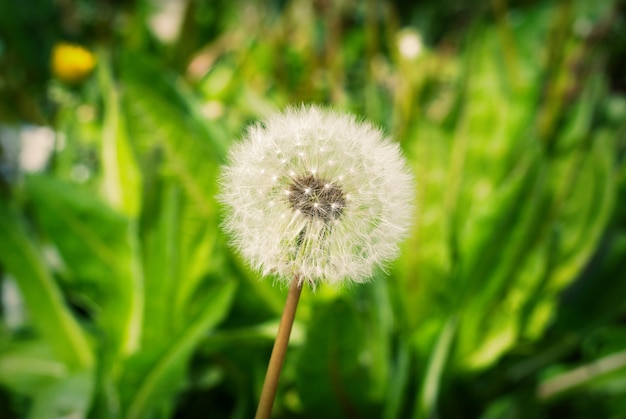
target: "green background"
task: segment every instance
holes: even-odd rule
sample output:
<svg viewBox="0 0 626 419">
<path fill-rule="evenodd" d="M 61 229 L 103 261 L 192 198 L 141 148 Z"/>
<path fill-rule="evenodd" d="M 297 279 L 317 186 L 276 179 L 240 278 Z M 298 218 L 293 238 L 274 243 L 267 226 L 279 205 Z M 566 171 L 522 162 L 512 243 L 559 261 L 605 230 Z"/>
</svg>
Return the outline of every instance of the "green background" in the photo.
<svg viewBox="0 0 626 419">
<path fill-rule="evenodd" d="M 400 143 L 416 176 L 418 211 L 410 237 L 402 246 L 402 256 L 367 284 L 345 288 L 321 287 L 303 292 L 274 410 L 275 418 L 626 418 L 626 405 L 626 32 L 623 1 L 400 1 L 180 1 L 178 13 L 155 1 L 9 0 L 0 2 L 0 259 L 2 306 L 0 328 L 0 418 L 250 418 L 255 410 L 286 291 L 249 270 L 221 233 L 216 178 L 231 143 L 241 137 L 246 126 L 292 104 L 319 103 L 369 119 Z M 98 58 L 95 71 L 82 82 L 67 85 L 54 77 L 49 66 L 52 47 L 63 40 L 85 46 Z M 11 129 L 18 133 L 33 125 L 51 128 L 56 146 L 46 166 L 35 173 L 19 167 Z M 174 18 L 175 36 L 166 37 L 156 17 Z M 402 47 L 412 42 L 422 48 L 414 54 Z"/>
</svg>

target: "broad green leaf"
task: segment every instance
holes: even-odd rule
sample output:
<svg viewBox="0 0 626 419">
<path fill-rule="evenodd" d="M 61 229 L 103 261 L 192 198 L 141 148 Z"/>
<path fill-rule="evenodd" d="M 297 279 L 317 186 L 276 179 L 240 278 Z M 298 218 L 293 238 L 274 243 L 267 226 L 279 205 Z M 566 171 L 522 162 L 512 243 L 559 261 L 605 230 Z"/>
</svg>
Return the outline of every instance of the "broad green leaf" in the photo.
<svg viewBox="0 0 626 419">
<path fill-rule="evenodd" d="M 193 117 L 198 115 L 189 108 L 189 97 L 184 98 L 179 94 L 175 84 L 168 78 L 164 76 L 161 70 L 144 57 L 126 56 L 122 63 L 122 80 L 126 86 L 123 101 L 129 132 L 134 133 L 134 141 L 141 149 L 150 149 L 157 148 L 163 151 L 162 155 L 168 171 L 179 183 L 195 205 L 202 217 L 209 218 L 215 215 L 216 176 L 219 162 L 223 161 L 225 153 L 218 139 L 208 131 L 201 119 Z"/>
<path fill-rule="evenodd" d="M 131 218 L 137 217 L 141 206 L 141 175 L 134 157 L 126 125 L 126 116 L 121 109 L 119 88 L 115 84 L 112 78 L 108 57 L 104 54 L 99 54 L 98 74 L 100 87 L 103 95 L 104 107 L 104 119 L 102 129 L 102 186 L 104 195 L 112 207 Z"/>
<path fill-rule="evenodd" d="M 188 310 L 190 302 L 192 302 L 208 273 L 220 272 L 223 276 L 229 276 L 227 268 L 227 256 L 223 252 L 225 244 L 220 241 L 224 239 L 219 233 L 217 223 L 213 219 L 210 229 L 197 211 L 197 207 L 190 204 L 189 199 L 180 194 L 183 204 L 179 214 L 179 244 L 180 248 L 179 261 L 179 280 L 175 295 L 172 302 L 176 311 L 176 316 L 174 320 L 179 328 L 183 327 L 189 314 Z"/>
<path fill-rule="evenodd" d="M 93 194 L 76 185 L 67 183 L 46 176 L 34 176 L 27 179 L 27 190 L 35 206 L 35 215 L 50 239 L 60 252 L 73 283 L 87 285 L 93 290 L 89 297 L 93 302 L 94 314 L 104 331 L 108 355 L 114 359 L 118 356 L 131 354 L 137 347 L 141 333 L 142 294 L 142 275 L 134 224 L 125 217 L 111 209 Z"/>
<path fill-rule="evenodd" d="M 160 185 L 159 201 L 154 212 L 155 219 L 144 227 L 144 244 L 145 290 L 146 300 L 143 330 L 144 334 L 142 345 L 147 346 L 159 345 L 169 340 L 170 336 L 186 326 L 191 315 L 190 308 L 201 290 L 203 283 L 209 275 L 229 276 L 222 248 L 216 245 L 217 236 L 215 227 L 209 227 L 196 212 L 179 186 L 166 181 Z"/>
<path fill-rule="evenodd" d="M 561 287 L 569 282 L 580 270 L 588 260 L 606 226 L 613 211 L 616 187 L 613 166 L 614 150 L 612 138 L 605 132 L 600 132 L 596 135 L 592 135 L 593 143 L 589 150 L 585 149 L 580 150 L 581 159 L 573 160 L 571 168 L 572 173 L 565 190 L 570 192 L 565 201 L 558 221 L 569 227 L 563 230 L 559 264 L 555 269 L 553 287 Z"/>
<path fill-rule="evenodd" d="M 149 348 L 160 345 L 176 332 L 175 326 L 178 315 L 176 301 L 177 290 L 187 278 L 183 277 L 183 269 L 181 265 L 181 241 L 180 226 L 182 221 L 181 217 L 182 193 L 179 187 L 175 185 L 165 185 L 161 194 L 161 199 L 154 214 L 157 218 L 144 234 L 145 295 L 150 297 L 145 299 L 145 314 L 143 320 L 143 328 L 142 345 Z"/>
<path fill-rule="evenodd" d="M 502 183 L 490 200 L 468 217 L 460 234 L 459 250 L 460 254 L 458 279 L 461 283 L 461 298 L 467 303 L 477 298 L 488 303 L 497 293 L 501 283 L 494 275 L 498 267 L 514 246 L 513 240 L 523 239 L 528 232 L 524 230 L 528 223 L 526 214 L 530 211 L 530 216 L 536 212 L 531 209 L 542 199 L 543 191 L 540 178 L 541 168 L 538 162 L 527 161 Z M 475 292 L 480 288 L 480 294 Z"/>
<path fill-rule="evenodd" d="M 336 299 L 316 308 L 314 316 L 309 323 L 305 343 L 299 354 L 296 376 L 296 384 L 300 398 L 308 416 L 332 418 L 353 417 L 380 417 L 380 400 L 376 400 L 376 382 L 375 373 L 372 369 L 374 338 L 368 338 L 368 321 L 362 318 L 354 303 L 347 299 Z"/>
<path fill-rule="evenodd" d="M 93 378 L 90 373 L 84 372 L 69 375 L 47 386 L 40 388 L 33 400 L 33 404 L 28 415 L 28 419 L 56 419 L 60 417 L 85 417 L 87 411 L 91 400 L 91 394 L 93 390 Z"/>
<path fill-rule="evenodd" d="M 626 281 L 616 281 L 616 278 L 626 278 L 626 233 L 622 231 L 609 230 L 605 237 L 596 250 L 591 266 L 600 266 L 596 271 L 586 270 L 580 277 L 575 287 L 568 290 L 565 296 L 566 305 L 564 304 L 557 319 L 557 323 L 560 328 L 577 331 L 596 327 L 619 313 L 624 307 L 624 301 L 626 301 Z"/>
<path fill-rule="evenodd" d="M 225 146 L 223 137 L 198 117 L 197 104 L 183 86 L 164 76 L 161 71 L 152 61 L 145 58 L 127 57 L 123 61 L 122 80 L 125 84 L 123 102 L 127 123 L 134 142 L 147 158 L 144 164 L 146 168 L 162 163 L 158 172 L 150 175 L 150 181 L 167 190 L 163 183 L 174 182 L 182 190 L 180 208 L 180 230 L 178 239 L 181 247 L 176 255 L 181 270 L 176 272 L 179 282 L 174 299 L 176 305 L 182 308 L 193 291 L 210 261 L 209 255 L 220 256 L 219 252 L 210 253 L 217 248 L 226 248 L 224 237 L 216 233 L 219 219 L 215 197 L 218 193 L 217 182 L 218 165 L 225 159 Z M 280 312 L 282 305 L 280 294 L 267 282 L 260 282 L 241 267 L 241 263 L 229 252 L 221 255 L 240 272 L 254 290 L 258 300 L 262 302 L 273 312 Z M 144 205 L 161 205 L 163 198 L 154 197 Z M 158 215 L 158 211 L 147 213 L 146 218 Z"/>
<path fill-rule="evenodd" d="M 0 262 L 3 266 L 15 279 L 23 296 L 30 317 L 36 329 L 46 340 L 52 349 L 56 357 L 64 362 L 72 371 L 90 368 L 93 363 L 93 354 L 85 334 L 76 321 L 65 302 L 62 294 L 47 267 L 40 252 L 36 246 L 32 238 L 28 235 L 24 220 L 15 209 L 4 200 L 0 200 L 0 258 Z"/>
<path fill-rule="evenodd" d="M 0 385 L 18 394 L 22 394 L 31 397 L 35 396 L 40 389 L 66 377 L 70 372 L 65 364 L 56 358 L 49 345 L 43 340 L 35 341 L 21 341 L 13 342 L 3 347 L 0 351 Z"/>
<path fill-rule="evenodd" d="M 422 122 L 411 131 L 411 138 L 415 138 L 407 151 L 413 162 L 412 167 L 418 181 L 416 200 L 418 207 L 415 215 L 416 225 L 410 237 L 403 243 L 401 257 L 394 264 L 398 284 L 394 287 L 390 287 L 390 293 L 397 296 L 394 306 L 398 319 L 411 328 L 418 327 L 423 330 L 425 320 L 440 316 L 445 317 L 455 296 L 450 289 L 451 271 L 454 265 L 454 257 L 450 247 L 450 230 L 447 220 L 448 209 L 444 205 L 446 195 L 450 185 L 446 177 L 446 166 L 450 151 L 449 132 L 428 122 Z M 426 347 L 430 346 L 430 339 L 427 339 Z"/>
<path fill-rule="evenodd" d="M 190 318 L 185 328 L 168 341 L 162 343 L 161 347 L 146 348 L 130 359 L 125 368 L 122 386 L 123 406 L 123 417 L 127 419 L 141 418 L 164 407 L 179 391 L 184 381 L 183 377 L 191 354 L 204 336 L 217 326 L 229 311 L 236 287 L 234 282 L 215 282 L 210 285 L 200 302 L 201 310 L 196 317 Z"/>
<path fill-rule="evenodd" d="M 362 301 L 357 301 L 361 310 L 361 317 L 370 325 L 367 329 L 368 335 L 368 345 L 371 352 L 372 369 L 371 374 L 372 378 L 370 396 L 374 400 L 384 400 L 387 394 L 389 381 L 392 379 L 390 361 L 392 349 L 391 340 L 393 335 L 394 321 L 389 289 L 390 285 L 386 280 L 381 272 L 372 279 L 372 284 L 363 288 L 365 296 Z"/>
</svg>

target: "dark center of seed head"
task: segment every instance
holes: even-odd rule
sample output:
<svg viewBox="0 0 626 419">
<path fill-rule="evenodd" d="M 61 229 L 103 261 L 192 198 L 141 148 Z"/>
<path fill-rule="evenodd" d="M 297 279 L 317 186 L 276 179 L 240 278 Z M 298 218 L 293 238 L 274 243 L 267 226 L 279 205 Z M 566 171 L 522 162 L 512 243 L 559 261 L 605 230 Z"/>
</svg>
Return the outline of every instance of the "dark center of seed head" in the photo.
<svg viewBox="0 0 626 419">
<path fill-rule="evenodd" d="M 325 221 L 329 221 L 337 219 L 341 216 L 346 203 L 344 195 L 341 188 L 331 183 L 312 175 L 308 175 L 295 178 L 289 187 L 288 199 L 293 209 L 299 211 L 307 216 L 319 218 Z"/>
</svg>

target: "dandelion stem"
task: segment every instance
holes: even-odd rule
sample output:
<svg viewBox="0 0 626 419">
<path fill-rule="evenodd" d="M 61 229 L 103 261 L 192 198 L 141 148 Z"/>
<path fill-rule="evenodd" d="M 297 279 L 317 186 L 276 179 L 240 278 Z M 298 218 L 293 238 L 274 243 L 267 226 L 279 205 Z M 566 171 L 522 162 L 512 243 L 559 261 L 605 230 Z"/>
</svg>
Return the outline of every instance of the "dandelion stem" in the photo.
<svg viewBox="0 0 626 419">
<path fill-rule="evenodd" d="M 297 277 L 291 283 L 289 291 L 279 326 L 273 349 L 271 355 L 255 417 L 255 419 L 269 419 L 271 416 L 272 409 L 276 394 L 279 379 L 286 353 L 290 335 L 298 303 L 302 289 L 302 284 Z"/>
</svg>

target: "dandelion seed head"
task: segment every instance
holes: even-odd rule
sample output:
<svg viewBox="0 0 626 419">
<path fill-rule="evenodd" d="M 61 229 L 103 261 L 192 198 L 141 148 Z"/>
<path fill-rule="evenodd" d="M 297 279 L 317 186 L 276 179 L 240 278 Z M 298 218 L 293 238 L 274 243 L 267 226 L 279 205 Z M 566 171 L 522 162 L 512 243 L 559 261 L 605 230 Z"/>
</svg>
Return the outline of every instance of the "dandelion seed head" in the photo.
<svg viewBox="0 0 626 419">
<path fill-rule="evenodd" d="M 399 242 L 406 236 L 413 217 L 414 180 L 401 154 L 399 147 L 369 123 L 357 121 L 354 117 L 313 106 L 288 109 L 249 129 L 242 140 L 231 148 L 228 165 L 222 171 L 220 200 L 227 209 L 223 226 L 236 247 L 255 269 L 265 275 L 270 274 L 287 283 L 297 278 L 315 285 L 320 282 L 341 283 L 346 281 L 363 282 L 373 275 L 374 269 L 397 256 Z"/>
</svg>

